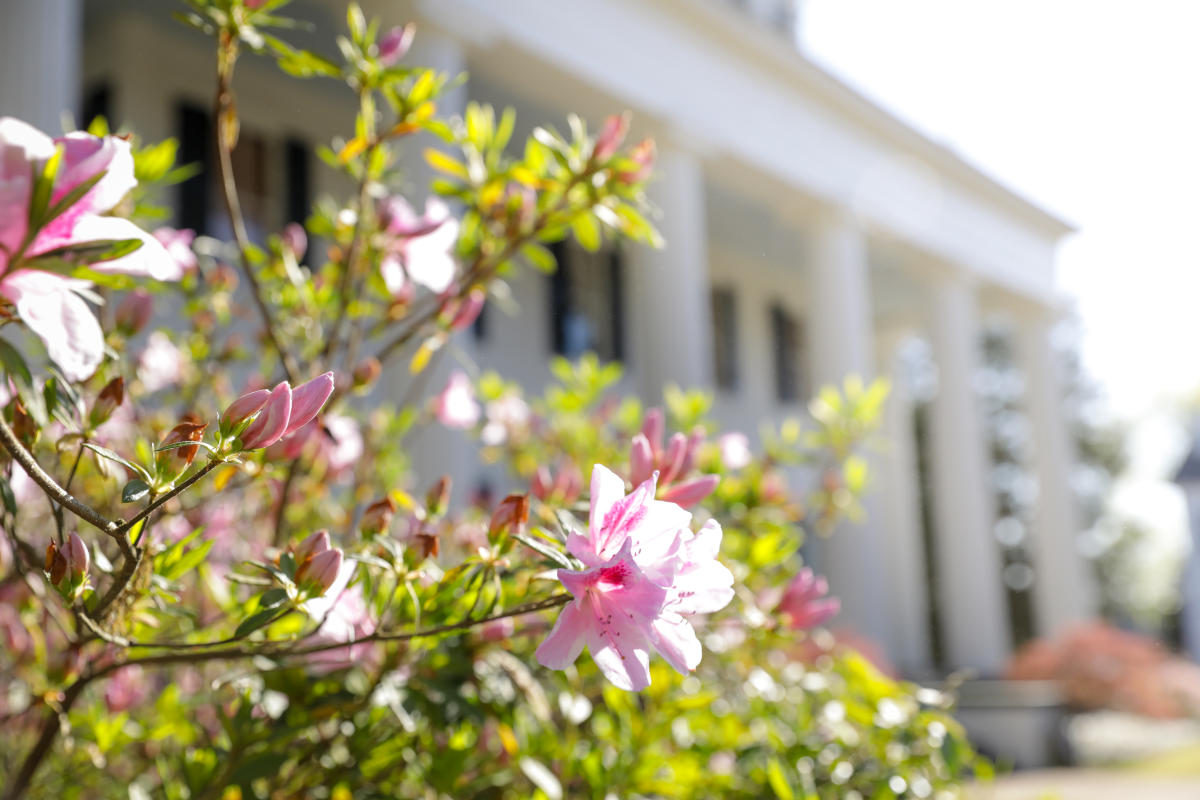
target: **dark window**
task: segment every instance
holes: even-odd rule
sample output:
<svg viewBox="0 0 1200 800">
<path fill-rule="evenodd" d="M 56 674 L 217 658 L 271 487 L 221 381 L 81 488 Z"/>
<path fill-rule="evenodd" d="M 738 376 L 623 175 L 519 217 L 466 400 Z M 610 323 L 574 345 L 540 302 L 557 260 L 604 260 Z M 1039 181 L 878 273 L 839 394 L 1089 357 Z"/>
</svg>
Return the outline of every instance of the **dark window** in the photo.
<svg viewBox="0 0 1200 800">
<path fill-rule="evenodd" d="M 91 86 L 85 93 L 82 110 L 82 126 L 85 130 L 98 117 L 104 117 L 108 122 L 111 129 L 115 127 L 111 118 L 112 110 L 112 89 L 107 83 L 99 83 Z"/>
<path fill-rule="evenodd" d="M 311 212 L 310 149 L 306 141 L 298 138 L 288 138 L 284 145 L 286 191 L 285 198 L 286 221 L 304 224 Z"/>
<path fill-rule="evenodd" d="M 711 296 L 714 354 L 714 371 L 718 388 L 725 389 L 736 389 L 739 381 L 738 366 L 738 326 L 736 295 L 730 287 L 713 288 Z"/>
<path fill-rule="evenodd" d="M 773 352 L 775 371 L 777 399 L 781 402 L 795 402 L 801 399 L 802 393 L 801 371 L 801 336 L 799 324 L 793 315 L 779 305 L 773 305 L 770 310 Z"/>
<path fill-rule="evenodd" d="M 623 266 L 619 251 L 615 249 L 588 252 L 571 240 L 555 244 L 552 249 L 559 266 L 550 277 L 551 325 L 551 340 L 554 352 L 572 359 L 593 351 L 603 360 L 624 360 L 624 344 Z"/>
<path fill-rule="evenodd" d="M 209 233 L 210 185 L 215 164 L 209 114 L 201 107 L 183 102 L 177 109 L 179 141 L 178 163 L 182 165 L 198 164 L 201 172 L 178 185 L 179 199 L 179 227 L 190 228 L 201 234 Z"/>
</svg>

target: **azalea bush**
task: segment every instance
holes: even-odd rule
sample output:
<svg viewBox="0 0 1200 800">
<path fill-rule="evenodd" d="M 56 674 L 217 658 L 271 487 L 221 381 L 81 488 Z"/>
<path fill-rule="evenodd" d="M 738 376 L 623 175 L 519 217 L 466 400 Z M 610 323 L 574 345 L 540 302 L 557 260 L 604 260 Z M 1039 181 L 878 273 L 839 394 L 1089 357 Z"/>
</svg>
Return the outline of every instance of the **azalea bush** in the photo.
<svg viewBox="0 0 1200 800">
<path fill-rule="evenodd" d="M 798 558 L 805 531 L 828 532 L 857 506 L 868 477 L 862 451 L 874 431 L 887 387 L 851 381 L 814 399 L 811 418 L 760 431 L 757 451 L 744 433 L 717 431 L 706 394 L 673 388 L 652 408 L 615 393 L 621 369 L 592 357 L 554 363 L 555 382 L 539 397 L 468 362 L 428 401 L 419 383 L 513 275 L 555 267 L 548 245 L 571 236 L 590 249 L 614 237 L 659 246 L 643 190 L 653 174 L 653 142 L 626 143 L 628 116 L 614 115 L 594 134 L 573 117 L 565 133 L 542 127 L 524 144 L 513 143 L 514 114 L 472 104 L 460 118 L 439 115 L 438 98 L 459 79 L 405 62 L 414 29 L 382 30 L 351 4 L 338 63 L 286 44 L 285 0 L 191 0 L 182 21 L 214 37 L 217 171 L 234 238 L 230 243 L 163 227 L 162 189 L 195 171 L 175 163 L 175 145 L 110 134 L 102 119 L 57 139 L 16 119 L 0 119 L 0 402 L 0 625 L 5 645 L 0 654 L 0 780 L 8 797 L 329 798 L 370 797 L 933 797 L 986 770 L 946 711 L 950 697 L 899 682 L 820 628 L 839 610 L 830 587 Z M 271 55 L 290 75 L 342 81 L 360 104 L 345 137 L 320 152 L 356 189 L 347 199 L 321 198 L 307 222 L 252 241 L 241 214 L 231 156 L 238 137 L 234 72 L 243 50 Z M 513 491 L 501 499 L 455 500 L 454 474 L 421 485 L 409 460 L 409 435 L 432 424 L 478 439 L 480 457 Z M 394 191 L 415 141 L 438 176 L 421 211 Z"/>
</svg>

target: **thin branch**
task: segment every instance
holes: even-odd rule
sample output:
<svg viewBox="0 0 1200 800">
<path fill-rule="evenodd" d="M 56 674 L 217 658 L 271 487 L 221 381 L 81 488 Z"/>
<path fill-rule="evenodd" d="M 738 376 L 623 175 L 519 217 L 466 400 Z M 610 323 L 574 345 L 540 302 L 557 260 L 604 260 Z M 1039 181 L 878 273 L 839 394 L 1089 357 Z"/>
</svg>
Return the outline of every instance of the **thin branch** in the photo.
<svg viewBox="0 0 1200 800">
<path fill-rule="evenodd" d="M 136 559 L 136 554 L 125 535 L 125 529 L 73 496 L 56 482 L 37 462 L 29 451 L 24 447 L 4 420 L 0 417 L 0 442 L 16 463 L 20 465 L 34 482 L 45 492 L 48 497 L 116 540 L 126 559 Z"/>
<path fill-rule="evenodd" d="M 214 458 L 206 463 L 204 467 L 192 475 L 186 480 L 160 496 L 139 512 L 129 521 L 121 523 L 117 530 L 122 533 L 130 530 L 139 522 L 144 519 L 167 502 L 188 489 L 218 466 L 226 462 L 218 458 Z"/>
<path fill-rule="evenodd" d="M 294 384 L 299 372 L 291 353 L 285 349 L 276 328 L 276 322 L 264 298 L 262 288 L 255 274 L 249 254 L 250 244 L 233 174 L 230 141 L 232 137 L 227 126 L 234 124 L 235 116 L 232 86 L 232 77 L 237 55 L 237 40 L 228 31 L 222 31 L 218 52 L 217 87 L 214 108 L 220 182 L 224 200 L 239 253 L 242 270 L 262 319 L 268 339 L 278 354 L 287 379 Z"/>
</svg>

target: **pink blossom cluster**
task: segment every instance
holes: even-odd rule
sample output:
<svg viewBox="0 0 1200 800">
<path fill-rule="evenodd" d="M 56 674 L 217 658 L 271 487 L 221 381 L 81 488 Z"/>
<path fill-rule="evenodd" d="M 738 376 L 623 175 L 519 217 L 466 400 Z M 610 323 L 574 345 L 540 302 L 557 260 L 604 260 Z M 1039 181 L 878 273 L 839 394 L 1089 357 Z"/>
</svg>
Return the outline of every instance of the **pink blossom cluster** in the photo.
<svg viewBox="0 0 1200 800">
<path fill-rule="evenodd" d="M 414 292 L 414 282 L 438 294 L 448 291 L 453 283 L 456 271 L 456 264 L 453 252 L 459 234 L 459 224 L 443 201 L 434 198 L 427 201 L 423 215 L 419 216 L 403 197 L 393 196 L 383 201 L 380 208 L 381 224 L 390 241 L 379 267 L 387 290 L 398 300 L 407 301 Z"/>
<path fill-rule="evenodd" d="M 828 597 L 829 587 L 826 579 L 814 573 L 812 569 L 805 567 L 800 570 L 789 582 L 776 609 L 783 623 L 796 630 L 803 630 L 818 627 L 826 623 L 840 611 L 840 601 L 833 597 Z"/>
<path fill-rule="evenodd" d="M 126 219 L 107 215 L 136 184 L 130 143 L 114 136 L 96 137 L 79 131 L 54 139 L 25 123 L 9 116 L 0 118 L 0 295 L 13 304 L 22 321 L 44 341 L 48 354 L 70 380 L 89 378 L 103 358 L 105 337 L 85 298 L 90 282 L 41 268 L 50 258 L 87 243 L 136 240 L 141 246 L 122 257 L 91 263 L 93 270 L 149 277 L 159 280 L 179 280 L 183 270 L 158 240 Z M 53 181 L 46 211 L 50 218 L 39 220 L 36 229 L 29 228 L 35 184 L 57 152 L 62 154 Z"/>
<path fill-rule="evenodd" d="M 565 669 L 577 659 L 586 643 L 599 669 L 615 686 L 636 692 L 650 685 L 649 654 L 653 648 L 675 668 L 684 675 L 697 667 L 702 657 L 701 644 L 689 620 L 693 615 L 716 612 L 733 599 L 733 575 L 717 558 L 723 530 L 715 520 L 708 520 L 697 533 L 690 529 L 692 514 L 674 503 L 655 499 L 657 475 L 653 474 L 626 496 L 624 480 L 602 465 L 594 466 L 591 481 L 591 509 L 587 533 L 571 532 L 566 550 L 583 563 L 583 570 L 559 569 L 557 577 L 574 598 L 564 607 L 552 631 L 537 650 L 538 662 L 552 669 Z"/>
<path fill-rule="evenodd" d="M 642 430 L 632 438 L 630 450 L 630 479 L 636 485 L 643 483 L 654 473 L 660 477 L 660 499 L 688 507 L 696 505 L 713 492 L 719 483 L 719 476 L 711 474 L 685 478 L 694 468 L 700 447 L 704 444 L 706 436 L 704 429 L 698 426 L 688 435 L 676 432 L 663 446 L 665 423 L 662 409 L 653 408 L 646 412 Z"/>
</svg>

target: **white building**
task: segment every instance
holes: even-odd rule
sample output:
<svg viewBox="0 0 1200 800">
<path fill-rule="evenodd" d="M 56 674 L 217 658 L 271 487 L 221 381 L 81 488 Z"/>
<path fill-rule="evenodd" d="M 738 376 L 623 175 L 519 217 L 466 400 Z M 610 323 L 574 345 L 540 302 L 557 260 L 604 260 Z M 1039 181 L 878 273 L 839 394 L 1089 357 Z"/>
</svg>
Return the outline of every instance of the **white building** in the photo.
<svg viewBox="0 0 1200 800">
<path fill-rule="evenodd" d="M 490 314 L 481 340 L 464 342 L 477 358 L 536 389 L 546 381 L 548 356 L 586 346 L 627 362 L 630 388 L 655 401 L 666 382 L 715 388 L 722 422 L 752 432 L 760 421 L 801 413 L 810 388 L 854 373 L 868 378 L 896 371 L 898 348 L 915 337 L 927 341 L 937 366 L 939 390 L 932 406 L 929 470 L 918 471 L 911 402 L 899 380 L 887 414 L 891 447 L 879 456 L 869 523 L 840 530 L 816 556 L 846 608 L 841 621 L 883 644 L 894 662 L 911 671 L 931 667 L 930 619 L 936 619 L 946 665 L 998 670 L 1011 649 L 988 478 L 989 458 L 975 386 L 981 321 L 1004 316 L 1019 333 L 1039 483 L 1034 552 L 1040 576 L 1035 609 L 1040 633 L 1050 633 L 1093 612 L 1091 577 L 1073 545 L 1077 527 L 1068 477 L 1072 455 L 1048 333 L 1061 307 L 1054 280 L 1056 246 L 1072 228 L 1000 185 L 830 76 L 795 50 L 791 4 L 779 0 L 367 0 L 364 10 L 393 24 L 416 20 L 420 30 L 412 60 L 471 75 L 453 103 L 473 99 L 515 106 L 525 131 L 576 110 L 595 124 L 613 111 L 634 111 L 635 134 L 657 138 L 661 176 L 652 187 L 668 249 L 627 248 L 583 272 L 578 255 L 568 254 L 561 278 L 528 275 L 513 284 L 521 315 Z M 57 131 L 62 109 L 103 113 L 151 138 L 179 135 L 188 161 L 204 158 L 213 66 L 210 42 L 171 20 L 161 0 L 7 0 L 0 12 L 0 111 Z M 252 219 L 268 230 L 300 216 L 311 197 L 340 188 L 331 172 L 302 156 L 307 146 L 345 132 L 353 100 L 331 81 L 295 82 L 266 61 L 246 60 L 238 74 L 247 203 Z M 299 0 L 289 9 L 316 22 L 317 31 L 295 35 L 298 44 L 328 51 L 344 20 L 342 1 Z M 212 217 L 215 196 L 196 181 L 181 199 L 180 223 L 203 227 Z"/>
</svg>

